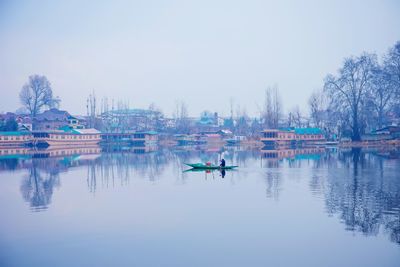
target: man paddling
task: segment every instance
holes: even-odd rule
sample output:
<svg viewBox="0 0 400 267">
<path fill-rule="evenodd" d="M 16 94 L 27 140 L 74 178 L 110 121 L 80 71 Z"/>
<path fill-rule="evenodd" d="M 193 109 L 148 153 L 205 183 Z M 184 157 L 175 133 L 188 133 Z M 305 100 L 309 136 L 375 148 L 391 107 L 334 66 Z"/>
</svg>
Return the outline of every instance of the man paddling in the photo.
<svg viewBox="0 0 400 267">
<path fill-rule="evenodd" d="M 220 167 L 223 168 L 225 167 L 225 161 L 222 157 Z"/>
</svg>

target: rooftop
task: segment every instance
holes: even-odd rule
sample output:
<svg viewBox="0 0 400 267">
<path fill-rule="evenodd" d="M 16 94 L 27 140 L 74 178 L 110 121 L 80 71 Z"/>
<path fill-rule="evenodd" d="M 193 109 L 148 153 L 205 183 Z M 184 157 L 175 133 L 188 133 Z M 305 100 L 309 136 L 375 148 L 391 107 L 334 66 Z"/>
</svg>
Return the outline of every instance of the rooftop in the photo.
<svg viewBox="0 0 400 267">
<path fill-rule="evenodd" d="M 32 134 L 30 132 L 18 131 L 8 131 L 6 132 L 0 132 L 0 135 L 5 136 L 17 136 L 28 135 Z"/>
<path fill-rule="evenodd" d="M 295 128 L 294 131 L 297 134 L 322 134 L 322 130 L 319 128 Z"/>
<path fill-rule="evenodd" d="M 37 115 L 36 116 L 34 119 L 38 121 L 45 121 L 43 120 L 52 121 L 62 121 L 67 120 L 70 115 L 67 111 L 59 110 L 55 108 L 52 108 L 52 109 L 44 111 L 44 112 Z"/>
</svg>

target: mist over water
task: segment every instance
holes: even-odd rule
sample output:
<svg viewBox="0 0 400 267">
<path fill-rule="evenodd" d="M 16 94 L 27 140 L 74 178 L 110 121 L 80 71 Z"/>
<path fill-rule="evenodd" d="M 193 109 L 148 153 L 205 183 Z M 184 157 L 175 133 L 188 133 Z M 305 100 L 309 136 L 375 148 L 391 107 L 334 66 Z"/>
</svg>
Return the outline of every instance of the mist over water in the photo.
<svg viewBox="0 0 400 267">
<path fill-rule="evenodd" d="M 19 155 L 2 156 L 0 160 L 0 262 L 2 266 L 139 266 L 333 266 L 397 266 L 400 258 L 400 159 L 398 150 L 384 149 L 375 150 L 306 148 L 298 150 L 250 150 L 236 147 L 228 148 L 193 147 L 189 148 L 168 148 L 94 149 L 90 153 L 86 150 L 75 153 L 54 151 L 26 152 Z M 217 163 L 222 156 L 229 165 L 240 165 L 237 171 L 226 171 L 224 178 L 221 172 L 187 171 L 184 163 L 206 161 Z"/>
</svg>

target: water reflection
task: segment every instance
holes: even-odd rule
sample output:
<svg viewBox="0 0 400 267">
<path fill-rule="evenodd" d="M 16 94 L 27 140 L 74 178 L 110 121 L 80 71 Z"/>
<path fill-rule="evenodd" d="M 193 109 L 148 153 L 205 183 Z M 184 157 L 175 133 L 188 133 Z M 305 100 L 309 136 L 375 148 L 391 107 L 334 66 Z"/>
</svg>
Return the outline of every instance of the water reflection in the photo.
<svg viewBox="0 0 400 267">
<path fill-rule="evenodd" d="M 60 187 L 60 182 L 59 173 L 61 168 L 57 163 L 41 159 L 33 160 L 29 169 L 28 175 L 23 178 L 21 184 L 20 189 L 24 200 L 29 203 L 33 211 L 39 211 L 47 209 L 48 205 L 50 204 L 54 189 Z"/>
<path fill-rule="evenodd" d="M 390 239 L 395 242 L 400 244 L 400 179 L 399 172 L 400 166 L 398 161 L 389 161 L 385 162 L 384 158 L 379 156 L 379 151 L 373 151 L 367 152 L 356 148 L 346 151 L 342 151 L 337 154 L 336 166 L 332 166 L 332 163 L 326 161 L 327 170 L 324 175 L 314 176 L 311 186 L 322 188 L 328 214 L 333 215 L 337 214 L 342 222 L 346 225 L 346 230 L 360 232 L 366 235 L 376 235 L 382 230 L 389 232 Z M 392 150 L 390 153 L 395 154 L 398 152 Z"/>
<path fill-rule="evenodd" d="M 211 175 L 214 179 L 217 173 L 218 177 L 225 178 L 227 172 L 234 172 L 237 170 L 227 170 L 223 169 L 221 170 L 217 169 L 213 170 L 208 170 L 192 168 L 190 169 L 184 170 L 183 173 L 188 173 L 192 172 L 203 173 L 205 174 L 205 179 L 207 179 L 208 175 Z"/>
<path fill-rule="evenodd" d="M 14 171 L 19 169 L 28 170 L 21 179 L 20 190 L 23 198 L 29 205 L 33 211 L 43 211 L 49 207 L 55 190 L 61 187 L 60 174 L 74 168 L 86 168 L 86 179 L 88 191 L 94 194 L 99 188 L 111 188 L 129 185 L 130 181 L 133 177 L 156 183 L 165 172 L 170 172 L 183 185 L 190 173 L 183 173 L 185 162 L 209 161 L 217 165 L 222 156 L 230 163 L 240 166 L 239 170 L 231 172 L 220 171 L 205 173 L 205 180 L 209 177 L 233 180 L 233 173 L 236 177 L 247 179 L 260 174 L 264 182 L 267 201 L 271 199 L 278 201 L 282 198 L 281 193 L 284 186 L 283 182 L 288 176 L 285 172 L 290 170 L 306 183 L 311 194 L 324 202 L 328 216 L 338 217 L 346 230 L 361 233 L 370 237 L 385 231 L 393 242 L 400 244 L 400 162 L 398 149 L 336 149 L 314 148 L 258 151 L 238 148 L 220 148 L 194 147 L 189 149 L 175 148 L 142 149 L 106 148 L 93 147 L 77 149 L 57 149 L 41 151 L 21 150 L 2 152 L 0 158 L 0 171 Z"/>
</svg>

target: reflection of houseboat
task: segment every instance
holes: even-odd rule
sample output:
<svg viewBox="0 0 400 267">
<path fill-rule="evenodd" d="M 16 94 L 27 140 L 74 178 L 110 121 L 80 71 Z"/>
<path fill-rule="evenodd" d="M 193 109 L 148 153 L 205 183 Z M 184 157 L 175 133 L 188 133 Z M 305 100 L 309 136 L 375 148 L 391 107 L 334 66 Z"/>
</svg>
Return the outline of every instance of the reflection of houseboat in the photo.
<svg viewBox="0 0 400 267">
<path fill-rule="evenodd" d="M 318 156 L 323 153 L 325 152 L 325 148 L 317 147 L 306 147 L 308 148 L 290 149 L 265 149 L 261 150 L 262 156 L 263 158 L 270 159 L 274 159 L 278 160 L 286 158 L 291 159 L 310 158 Z"/>
<path fill-rule="evenodd" d="M 235 136 L 229 139 L 226 139 L 227 145 L 237 145 L 241 143 L 241 142 L 246 140 L 246 137 L 244 136 Z"/>
<path fill-rule="evenodd" d="M 91 146 L 73 147 L 66 146 L 66 147 L 57 147 L 52 146 L 45 149 L 40 149 L 40 150 L 32 148 L 14 147 L 8 147 L 0 148 L 0 159 L 7 158 L 39 158 L 58 157 L 73 156 L 79 155 L 81 159 L 83 155 L 99 155 L 101 152 L 101 148 L 96 145 Z"/>
<path fill-rule="evenodd" d="M 319 128 L 288 128 L 286 129 L 268 129 L 263 131 L 261 140 L 265 146 L 273 147 L 277 147 L 281 146 L 285 147 L 296 146 L 300 146 L 306 144 L 319 144 L 325 142 L 325 138 L 322 132 Z"/>
<path fill-rule="evenodd" d="M 66 156 L 79 155 L 81 159 L 82 158 L 86 158 L 87 155 L 99 155 L 101 152 L 101 148 L 97 145 L 89 145 L 91 146 L 73 147 L 50 147 L 40 152 L 48 154 L 49 157 L 61 157 Z"/>
<path fill-rule="evenodd" d="M 80 146 L 85 145 L 95 145 L 99 143 L 101 139 L 99 130 L 94 129 L 68 129 L 48 132 L 47 131 L 41 132 L 33 132 L 33 139 L 34 145 L 41 146 L 55 146 L 78 145 Z"/>
<path fill-rule="evenodd" d="M 134 154 L 140 154 L 151 153 L 157 151 L 157 146 L 151 145 L 153 146 L 146 146 L 136 147 L 132 147 L 131 150 Z"/>
<path fill-rule="evenodd" d="M 13 132 L 0 132 L 0 147 L 7 146 L 23 146 L 31 144 L 32 140 L 32 135 L 30 132 L 26 132 L 17 131 Z"/>
</svg>

